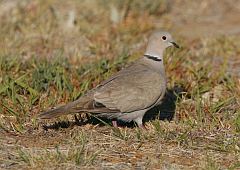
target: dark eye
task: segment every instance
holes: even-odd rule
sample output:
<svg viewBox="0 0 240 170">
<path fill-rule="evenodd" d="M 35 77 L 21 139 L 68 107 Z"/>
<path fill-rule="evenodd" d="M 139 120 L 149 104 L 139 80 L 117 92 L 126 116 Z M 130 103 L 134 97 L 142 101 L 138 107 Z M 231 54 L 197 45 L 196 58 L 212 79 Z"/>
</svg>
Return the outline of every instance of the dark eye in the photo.
<svg viewBox="0 0 240 170">
<path fill-rule="evenodd" d="M 166 40 L 167 39 L 166 36 L 162 36 L 162 40 Z"/>
</svg>

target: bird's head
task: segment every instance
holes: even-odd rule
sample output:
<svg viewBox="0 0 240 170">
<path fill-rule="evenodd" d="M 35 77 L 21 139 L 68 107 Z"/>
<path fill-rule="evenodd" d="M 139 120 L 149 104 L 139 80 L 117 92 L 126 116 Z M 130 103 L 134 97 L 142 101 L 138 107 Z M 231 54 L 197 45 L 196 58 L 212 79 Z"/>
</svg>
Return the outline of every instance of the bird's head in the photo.
<svg viewBox="0 0 240 170">
<path fill-rule="evenodd" d="M 155 49 L 156 47 L 164 49 L 168 47 L 173 46 L 177 48 L 179 48 L 179 44 L 178 46 L 177 44 L 172 37 L 170 33 L 163 31 L 159 31 L 155 32 L 150 36 L 149 41 L 149 45 L 154 47 Z"/>
</svg>

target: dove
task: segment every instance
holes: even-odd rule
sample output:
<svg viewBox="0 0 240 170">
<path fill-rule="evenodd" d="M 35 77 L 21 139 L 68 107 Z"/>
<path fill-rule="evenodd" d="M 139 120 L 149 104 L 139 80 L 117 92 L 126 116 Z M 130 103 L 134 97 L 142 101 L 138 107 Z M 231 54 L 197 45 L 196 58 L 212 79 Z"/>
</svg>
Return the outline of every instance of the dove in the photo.
<svg viewBox="0 0 240 170">
<path fill-rule="evenodd" d="M 113 126 L 117 127 L 117 120 L 128 122 L 134 121 L 140 128 L 146 128 L 143 124 L 143 117 L 147 111 L 157 105 L 161 104 L 166 91 L 167 84 L 163 60 L 163 54 L 166 48 L 172 46 L 178 48 L 180 48 L 173 39 L 170 33 L 163 31 L 157 31 L 150 35 L 144 55 L 125 68 L 121 70 L 89 91 L 78 99 L 65 105 L 50 110 L 39 114 L 39 118 L 44 119 L 56 118 L 62 115 L 81 113 L 89 113 L 112 120 Z"/>
</svg>

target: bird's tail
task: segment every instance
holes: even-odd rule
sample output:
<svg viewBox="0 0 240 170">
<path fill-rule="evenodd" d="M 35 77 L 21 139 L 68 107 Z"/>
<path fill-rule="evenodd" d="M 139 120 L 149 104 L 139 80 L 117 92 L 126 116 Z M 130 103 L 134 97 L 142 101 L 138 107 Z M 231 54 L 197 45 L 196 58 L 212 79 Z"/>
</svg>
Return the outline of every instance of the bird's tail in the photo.
<svg viewBox="0 0 240 170">
<path fill-rule="evenodd" d="M 109 109 L 102 105 L 101 104 L 96 106 L 96 104 L 94 101 L 92 96 L 90 95 L 89 95 L 72 102 L 69 103 L 65 105 L 57 107 L 57 108 L 49 110 L 50 111 L 43 112 L 39 114 L 38 118 L 43 119 L 48 119 L 55 118 L 60 116 L 69 114 L 74 113 L 84 113 L 82 112 L 98 114 L 101 113 L 117 113 L 121 112 L 119 110 Z"/>
<path fill-rule="evenodd" d="M 55 118 L 60 116 L 69 114 L 74 112 L 73 109 L 73 107 L 77 105 L 78 103 L 78 101 L 74 101 L 76 102 L 71 102 L 65 105 L 57 107 L 57 108 L 49 110 L 49 111 L 44 112 L 40 113 L 38 117 L 41 119 L 48 119 Z"/>
<path fill-rule="evenodd" d="M 62 115 L 67 114 L 65 111 L 65 110 L 64 106 L 60 106 L 60 107 L 53 109 L 50 110 L 45 112 L 40 113 L 38 116 L 40 119 L 49 119 L 58 117 Z"/>
</svg>

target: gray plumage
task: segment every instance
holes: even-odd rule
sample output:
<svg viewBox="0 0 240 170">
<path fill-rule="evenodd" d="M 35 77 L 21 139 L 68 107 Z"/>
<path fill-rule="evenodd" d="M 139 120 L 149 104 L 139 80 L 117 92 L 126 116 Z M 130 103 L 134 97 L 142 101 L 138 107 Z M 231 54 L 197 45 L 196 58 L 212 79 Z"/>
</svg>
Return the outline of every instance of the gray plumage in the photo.
<svg viewBox="0 0 240 170">
<path fill-rule="evenodd" d="M 106 80 L 96 87 L 88 92 L 77 100 L 67 104 L 40 114 L 39 117 L 45 119 L 57 117 L 66 114 L 87 112 L 111 119 L 116 119 L 128 122 L 133 120 L 137 123 L 139 127 L 143 127 L 142 123 L 142 119 L 147 110 L 148 110 L 155 106 L 160 104 L 166 90 L 166 80 L 163 62 L 163 53 L 166 48 L 173 45 L 178 47 L 168 32 L 155 32 L 150 37 L 146 51 L 144 56 L 139 59 L 132 64 Z"/>
</svg>

